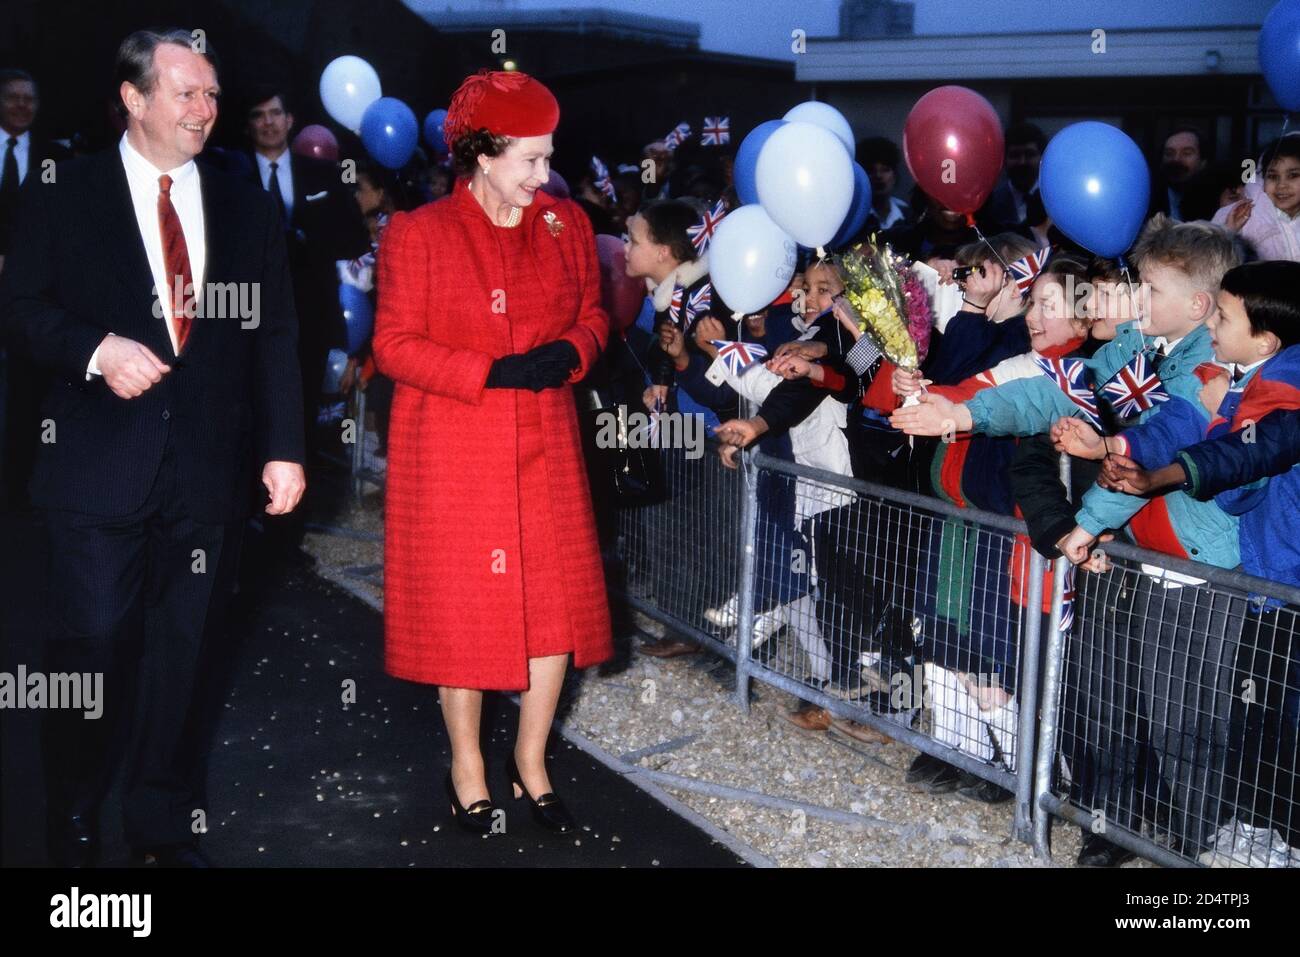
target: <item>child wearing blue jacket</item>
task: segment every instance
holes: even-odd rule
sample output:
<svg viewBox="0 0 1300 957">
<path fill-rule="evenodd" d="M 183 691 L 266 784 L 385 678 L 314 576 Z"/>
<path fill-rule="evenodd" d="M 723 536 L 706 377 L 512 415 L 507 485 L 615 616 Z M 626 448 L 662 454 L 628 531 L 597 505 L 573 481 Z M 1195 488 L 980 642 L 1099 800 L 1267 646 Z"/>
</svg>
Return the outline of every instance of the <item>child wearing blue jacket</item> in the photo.
<svg viewBox="0 0 1300 957">
<path fill-rule="evenodd" d="M 1106 461 L 1102 481 L 1117 491 L 1141 495 L 1174 484 L 1204 493 L 1217 491 L 1213 498 L 1227 511 L 1240 517 L 1239 534 L 1243 569 L 1249 574 L 1300 587 L 1300 542 L 1296 534 L 1300 503 L 1300 467 L 1232 487 L 1231 445 L 1254 446 L 1256 423 L 1300 410 L 1300 264 L 1274 260 L 1239 266 L 1224 277 L 1217 316 L 1210 324 L 1218 360 L 1231 365 L 1234 380 L 1223 397 L 1209 431 L 1212 440 L 1180 451 L 1173 463 L 1156 470 L 1142 469 L 1140 454 Z M 1261 596 L 1247 617 L 1237 656 L 1234 688 L 1244 690 L 1233 698 L 1225 799 L 1236 811 L 1201 857 L 1202 863 L 1265 866 L 1300 866 L 1300 777 L 1297 773 L 1297 749 L 1300 738 L 1300 649 L 1293 647 L 1298 609 Z"/>
</svg>

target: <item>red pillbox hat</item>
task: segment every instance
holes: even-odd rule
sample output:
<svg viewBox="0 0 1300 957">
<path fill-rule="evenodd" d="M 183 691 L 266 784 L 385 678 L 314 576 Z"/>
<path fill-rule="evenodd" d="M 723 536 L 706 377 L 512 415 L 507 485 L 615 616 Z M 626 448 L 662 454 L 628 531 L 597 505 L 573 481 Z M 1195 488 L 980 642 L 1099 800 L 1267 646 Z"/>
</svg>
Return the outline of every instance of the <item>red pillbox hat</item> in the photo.
<svg viewBox="0 0 1300 957">
<path fill-rule="evenodd" d="M 553 132 L 558 124 L 559 106 L 553 94 L 544 84 L 529 75 L 515 71 L 490 71 L 485 69 L 465 79 L 452 98 L 444 124 L 444 135 L 449 146 L 462 137 L 484 127 L 493 134 L 515 137 L 539 136 Z"/>
</svg>

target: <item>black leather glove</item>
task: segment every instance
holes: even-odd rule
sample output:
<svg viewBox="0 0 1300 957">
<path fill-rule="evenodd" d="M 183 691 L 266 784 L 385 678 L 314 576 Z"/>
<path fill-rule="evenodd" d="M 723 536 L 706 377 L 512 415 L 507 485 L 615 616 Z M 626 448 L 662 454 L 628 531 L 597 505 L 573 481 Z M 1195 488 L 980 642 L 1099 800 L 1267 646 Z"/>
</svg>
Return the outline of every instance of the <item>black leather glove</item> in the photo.
<svg viewBox="0 0 1300 957">
<path fill-rule="evenodd" d="M 527 389 L 535 392 L 564 385 L 570 373 L 581 361 L 576 350 L 568 341 L 558 340 L 535 348 L 526 353 L 510 355 L 494 360 L 485 384 L 486 388 L 508 388 Z"/>
</svg>

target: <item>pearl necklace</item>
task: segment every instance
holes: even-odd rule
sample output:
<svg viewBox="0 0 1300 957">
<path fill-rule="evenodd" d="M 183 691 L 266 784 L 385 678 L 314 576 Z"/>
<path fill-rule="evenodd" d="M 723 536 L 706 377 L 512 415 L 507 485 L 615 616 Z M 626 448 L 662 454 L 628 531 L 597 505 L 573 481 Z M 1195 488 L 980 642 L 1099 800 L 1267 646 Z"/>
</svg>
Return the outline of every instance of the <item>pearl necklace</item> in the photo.
<svg viewBox="0 0 1300 957">
<path fill-rule="evenodd" d="M 518 225 L 522 218 L 522 211 L 521 207 L 515 206 L 511 206 L 511 210 L 504 225 L 507 229 Z"/>
</svg>

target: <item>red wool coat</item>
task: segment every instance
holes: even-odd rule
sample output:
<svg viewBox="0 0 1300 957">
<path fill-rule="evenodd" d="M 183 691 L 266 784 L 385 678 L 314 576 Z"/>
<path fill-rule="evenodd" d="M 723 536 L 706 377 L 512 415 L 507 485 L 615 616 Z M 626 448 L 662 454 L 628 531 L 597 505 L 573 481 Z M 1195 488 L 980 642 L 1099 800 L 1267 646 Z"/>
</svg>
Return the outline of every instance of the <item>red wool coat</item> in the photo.
<svg viewBox="0 0 1300 957">
<path fill-rule="evenodd" d="M 533 391 L 483 388 L 493 359 L 562 338 L 573 344 L 582 360 L 568 382 L 581 380 L 607 342 L 610 321 L 600 305 L 599 271 L 591 225 L 577 204 L 538 192 L 510 237 L 490 220 L 461 179 L 450 196 L 409 213 L 394 214 L 383 237 L 378 259 L 378 300 L 373 347 L 377 367 L 396 382 L 390 425 L 385 524 L 385 663 L 388 674 L 416 681 L 454 687 L 513 690 L 528 688 L 528 649 L 572 650 L 576 668 L 598 663 L 612 656 L 609 611 L 572 386 Z M 518 310 L 512 323 L 510 302 L 529 301 L 526 323 Z M 502 290 L 520 289 L 524 282 L 529 294 L 503 298 Z"/>
</svg>

